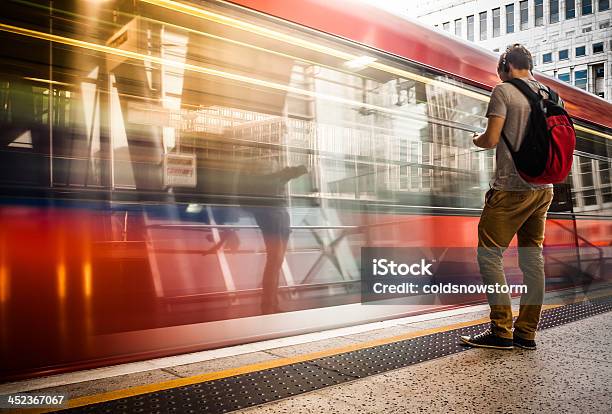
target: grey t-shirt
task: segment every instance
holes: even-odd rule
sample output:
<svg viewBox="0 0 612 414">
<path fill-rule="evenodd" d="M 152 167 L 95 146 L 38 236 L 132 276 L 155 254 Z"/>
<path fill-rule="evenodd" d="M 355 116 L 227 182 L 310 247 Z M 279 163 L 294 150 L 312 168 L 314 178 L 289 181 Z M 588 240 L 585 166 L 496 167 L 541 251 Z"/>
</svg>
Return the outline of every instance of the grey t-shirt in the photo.
<svg viewBox="0 0 612 414">
<path fill-rule="evenodd" d="M 515 86 L 509 83 L 501 83 L 494 87 L 486 113 L 486 117 L 495 116 L 505 118 L 503 132 L 515 151 L 519 148 L 525 135 L 526 128 L 530 113 L 529 101 Z M 491 183 L 491 187 L 498 190 L 515 191 L 534 190 L 553 187 L 552 184 L 541 184 L 537 185 L 528 183 L 519 175 L 514 164 L 511 153 L 508 149 L 504 140 L 500 137 L 496 150 L 496 171 Z M 540 88 L 549 89 L 537 81 L 526 78 L 521 78 L 537 93 Z"/>
</svg>

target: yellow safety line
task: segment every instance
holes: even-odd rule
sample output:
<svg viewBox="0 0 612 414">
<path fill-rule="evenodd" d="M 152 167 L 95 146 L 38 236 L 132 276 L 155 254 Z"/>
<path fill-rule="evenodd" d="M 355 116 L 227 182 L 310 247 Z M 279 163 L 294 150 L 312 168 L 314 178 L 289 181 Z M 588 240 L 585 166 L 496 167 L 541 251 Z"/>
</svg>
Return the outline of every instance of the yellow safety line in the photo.
<svg viewBox="0 0 612 414">
<path fill-rule="evenodd" d="M 80 407 L 163 390 L 235 376 L 299 363 L 321 358 L 369 348 L 402 341 L 409 339 L 476 325 L 488 322 L 490 318 L 481 318 L 476 320 L 461 322 L 449 325 L 412 332 L 386 338 L 363 342 L 292 357 L 285 357 L 215 372 L 208 373 L 182 378 L 117 390 L 71 399 L 68 403 L 68 407 L 62 407 L 61 409 Z M 56 411 L 55 409 L 48 408 L 37 410 L 28 410 L 29 413 L 46 413 Z M 542 310 L 557 308 L 563 305 L 544 305 Z M 518 316 L 518 312 L 513 312 L 514 316 Z"/>
</svg>

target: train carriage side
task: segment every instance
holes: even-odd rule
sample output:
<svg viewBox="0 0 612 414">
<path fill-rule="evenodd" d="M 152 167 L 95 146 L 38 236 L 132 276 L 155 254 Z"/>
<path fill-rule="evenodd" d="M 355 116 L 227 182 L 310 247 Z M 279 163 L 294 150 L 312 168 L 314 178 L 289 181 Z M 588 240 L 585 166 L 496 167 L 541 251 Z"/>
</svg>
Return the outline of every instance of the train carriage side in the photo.
<svg viewBox="0 0 612 414">
<path fill-rule="evenodd" d="M 179 3 L 171 1 L 105 2 L 87 7 L 67 1 L 34 4 L 9 0 L 0 22 L 0 314 L 2 379 L 28 377 L 181 353 L 483 302 L 482 295 L 421 297 L 382 306 L 360 305 L 360 249 L 364 246 L 405 246 L 444 256 L 453 269 L 444 280 L 479 280 L 474 254 L 478 218 L 494 165 L 494 152 L 473 149 L 470 136 L 487 124 L 484 115 L 494 78 L 495 56 L 418 25 L 364 6 L 344 8 L 345 2 L 302 1 L 297 5 L 279 1 L 197 2 Z M 609 283 L 612 230 L 611 134 L 610 103 L 538 74 L 564 97 L 576 122 L 579 141 L 571 176 L 559 190 L 546 230 L 548 290 Z M 279 300 L 275 313 L 262 315 L 261 303 L 272 291 Z M 521 280 L 515 258 L 508 254 L 509 280 Z"/>
</svg>

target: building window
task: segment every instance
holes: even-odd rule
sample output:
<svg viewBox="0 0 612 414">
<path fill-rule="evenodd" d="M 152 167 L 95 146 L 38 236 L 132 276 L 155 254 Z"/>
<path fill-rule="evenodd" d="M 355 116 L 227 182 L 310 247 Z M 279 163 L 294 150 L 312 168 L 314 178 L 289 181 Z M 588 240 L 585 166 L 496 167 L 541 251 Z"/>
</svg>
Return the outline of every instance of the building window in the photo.
<svg viewBox="0 0 612 414">
<path fill-rule="evenodd" d="M 493 37 L 496 37 L 500 36 L 500 8 L 497 8 L 492 10 L 493 25 Z"/>
<path fill-rule="evenodd" d="M 570 73 L 565 73 L 561 74 L 558 74 L 558 79 L 567 83 L 570 83 Z"/>
<path fill-rule="evenodd" d="M 579 46 L 581 47 L 576 47 L 575 51 L 575 55 L 576 57 L 585 56 L 586 54 L 586 50 L 585 46 Z"/>
<path fill-rule="evenodd" d="M 479 18 L 480 40 L 486 40 L 487 38 L 487 11 L 479 13 Z"/>
<path fill-rule="evenodd" d="M 610 6 L 610 1 L 608 0 L 599 0 L 598 5 L 598 9 L 600 12 L 603 11 L 609 10 Z"/>
<path fill-rule="evenodd" d="M 549 8 L 550 12 L 549 17 L 550 24 L 559 22 L 559 0 L 550 0 L 549 3 Z"/>
<path fill-rule="evenodd" d="M 462 36 L 462 23 L 461 19 L 456 19 L 455 22 L 455 35 L 460 36 Z"/>
<path fill-rule="evenodd" d="M 575 0 L 565 0 L 566 18 L 567 19 L 571 19 L 575 17 Z"/>
<path fill-rule="evenodd" d="M 471 41 L 475 40 L 474 39 L 474 15 L 470 15 L 472 16 L 467 16 L 467 39 Z"/>
<path fill-rule="evenodd" d="M 599 29 L 604 29 L 610 27 L 610 21 L 606 21 L 599 24 Z"/>
<path fill-rule="evenodd" d="M 514 31 L 514 4 L 508 4 L 510 5 L 506 5 L 506 33 L 513 33 Z"/>
<path fill-rule="evenodd" d="M 528 0 L 525 0 L 520 2 L 520 30 L 524 30 L 528 28 Z"/>
<path fill-rule="evenodd" d="M 559 51 L 559 60 L 565 60 L 569 58 L 568 53 L 568 49 L 564 49 Z"/>
<path fill-rule="evenodd" d="M 601 53 L 604 51 L 604 47 L 603 42 L 599 42 L 594 44 L 593 45 L 593 53 Z"/>
<path fill-rule="evenodd" d="M 576 87 L 586 90 L 587 88 L 587 70 L 581 70 L 575 72 L 575 81 L 574 83 Z"/>
<path fill-rule="evenodd" d="M 582 33 L 587 33 L 592 31 L 592 27 L 590 26 L 586 26 L 588 27 L 584 27 L 582 30 Z"/>
<path fill-rule="evenodd" d="M 592 14 L 592 0 L 582 0 L 582 15 L 587 15 Z"/>
<path fill-rule="evenodd" d="M 552 62 L 552 53 L 546 53 L 542 55 L 543 63 L 548 63 Z"/>
<path fill-rule="evenodd" d="M 598 78 L 604 78 L 604 67 L 602 66 L 600 67 L 598 67 L 595 72 L 595 77 Z"/>
<path fill-rule="evenodd" d="M 535 16 L 535 26 L 542 26 L 544 22 L 543 13 L 543 0 L 535 0 L 534 6 Z"/>
<path fill-rule="evenodd" d="M 447 22 L 443 23 L 443 30 L 448 31 L 450 31 L 450 22 Z"/>
</svg>

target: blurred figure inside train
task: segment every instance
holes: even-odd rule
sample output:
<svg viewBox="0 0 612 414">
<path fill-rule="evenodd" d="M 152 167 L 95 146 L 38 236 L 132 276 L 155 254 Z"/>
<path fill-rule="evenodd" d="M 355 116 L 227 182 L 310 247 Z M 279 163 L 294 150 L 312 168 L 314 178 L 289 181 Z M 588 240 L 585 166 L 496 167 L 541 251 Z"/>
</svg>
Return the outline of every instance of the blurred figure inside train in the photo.
<svg viewBox="0 0 612 414">
<path fill-rule="evenodd" d="M 240 204 L 243 210 L 252 215 L 261 231 L 266 251 L 266 260 L 263 272 L 261 310 L 263 314 L 274 313 L 281 311 L 278 302 L 278 292 L 280 271 L 283 263 L 291 230 L 290 217 L 287 208 L 287 183 L 291 180 L 299 177 L 309 172 L 304 165 L 280 168 L 278 162 L 275 158 L 246 161 L 238 176 L 238 183 L 237 190 Z"/>
</svg>

